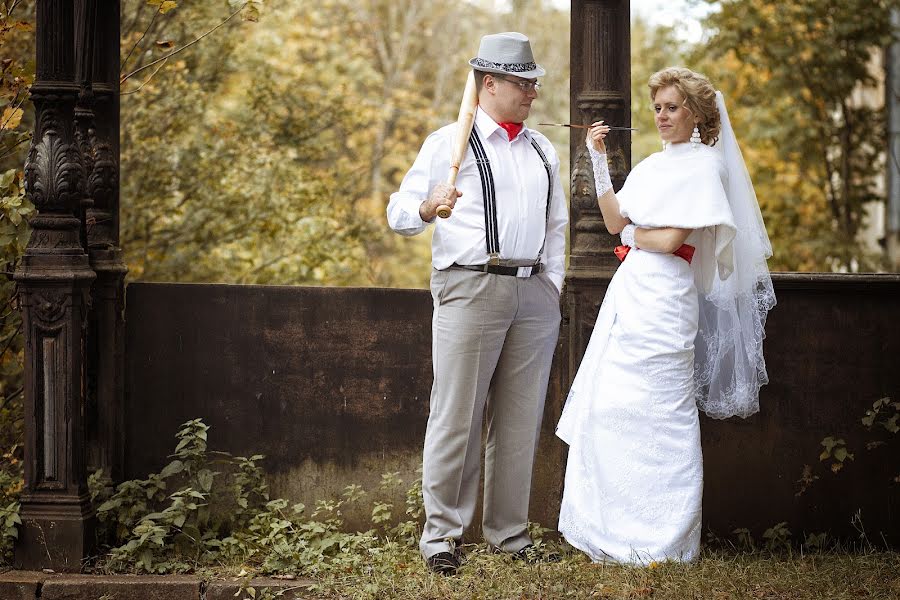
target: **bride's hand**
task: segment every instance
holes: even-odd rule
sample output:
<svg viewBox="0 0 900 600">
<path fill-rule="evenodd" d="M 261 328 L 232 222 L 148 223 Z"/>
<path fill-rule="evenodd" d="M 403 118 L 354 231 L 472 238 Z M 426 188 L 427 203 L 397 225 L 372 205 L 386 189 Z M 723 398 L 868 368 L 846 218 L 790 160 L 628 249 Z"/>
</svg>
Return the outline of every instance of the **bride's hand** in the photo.
<svg viewBox="0 0 900 600">
<path fill-rule="evenodd" d="M 606 149 L 604 139 L 607 135 L 609 131 L 609 127 L 601 120 L 592 124 L 587 134 L 587 140 L 596 151 L 601 154 L 606 154 Z"/>
</svg>

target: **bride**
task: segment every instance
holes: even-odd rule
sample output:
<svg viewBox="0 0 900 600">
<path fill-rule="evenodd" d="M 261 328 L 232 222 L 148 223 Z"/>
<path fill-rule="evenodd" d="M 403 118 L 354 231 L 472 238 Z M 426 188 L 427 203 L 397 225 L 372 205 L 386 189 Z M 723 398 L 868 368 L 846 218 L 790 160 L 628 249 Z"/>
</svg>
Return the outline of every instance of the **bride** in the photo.
<svg viewBox="0 0 900 600">
<path fill-rule="evenodd" d="M 615 252 L 623 262 L 612 279 L 556 432 L 570 446 L 559 525 L 566 540 L 595 560 L 640 564 L 663 560 L 693 561 L 699 554 L 703 476 L 698 407 L 715 419 L 757 413 L 759 388 L 768 381 L 762 351 L 766 314 L 776 303 L 766 260 L 772 253 L 758 204 L 720 92 L 716 91 L 706 77 L 685 68 L 669 68 L 652 75 L 648 84 L 664 149 L 635 166 L 619 193 L 613 193 L 606 161 L 604 138 L 609 130 L 601 121 L 593 125 L 586 140 L 592 159 L 600 208 L 609 233 L 621 233 L 622 245 Z"/>
</svg>

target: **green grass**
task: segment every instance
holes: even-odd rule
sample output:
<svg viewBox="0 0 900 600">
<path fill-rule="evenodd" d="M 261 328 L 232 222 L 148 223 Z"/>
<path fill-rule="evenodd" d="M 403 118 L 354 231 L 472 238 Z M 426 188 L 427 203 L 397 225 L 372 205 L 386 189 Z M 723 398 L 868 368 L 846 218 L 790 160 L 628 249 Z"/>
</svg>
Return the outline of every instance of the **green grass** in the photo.
<svg viewBox="0 0 900 600">
<path fill-rule="evenodd" d="M 375 554 L 367 561 L 343 573 L 334 572 L 323 577 L 309 592 L 317 598 L 424 600 L 525 600 L 576 598 L 617 599 L 672 599 L 723 600 L 727 599 L 790 600 L 858 599 L 863 598 L 900 599 L 900 552 L 790 554 L 746 553 L 706 550 L 699 561 L 693 564 L 661 563 L 645 567 L 594 564 L 576 551 L 565 552 L 561 563 L 528 565 L 486 552 L 483 547 L 468 546 L 464 565 L 456 577 L 444 577 L 428 573 L 414 549 L 403 548 L 391 555 Z"/>
</svg>

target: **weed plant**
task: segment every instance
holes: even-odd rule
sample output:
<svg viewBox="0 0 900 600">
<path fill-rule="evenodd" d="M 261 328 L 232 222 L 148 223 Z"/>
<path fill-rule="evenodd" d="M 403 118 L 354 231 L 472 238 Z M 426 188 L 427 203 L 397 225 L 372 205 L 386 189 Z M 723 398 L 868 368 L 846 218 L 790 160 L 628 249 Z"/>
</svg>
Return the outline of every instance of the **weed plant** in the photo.
<svg viewBox="0 0 900 600">
<path fill-rule="evenodd" d="M 96 573 L 196 573 L 207 579 L 224 578 L 245 582 L 238 598 L 312 597 L 369 600 L 392 598 L 407 600 L 605 598 L 703 599 L 750 598 L 761 599 L 900 598 L 900 554 L 876 549 L 863 534 L 854 546 L 842 546 L 822 534 L 810 535 L 796 545 L 786 522 L 773 525 L 757 542 L 748 530 L 737 529 L 725 540 L 708 534 L 701 558 L 694 564 L 663 562 L 641 567 L 591 563 L 584 555 L 554 537 L 553 532 L 533 524 L 529 527 L 539 550 L 561 554 L 561 562 L 529 565 L 490 552 L 482 545 L 463 545 L 464 563 L 457 577 L 436 576 L 426 570 L 416 547 L 424 513 L 419 482 L 408 488 L 403 507 L 385 500 L 403 483 L 396 472 L 384 474 L 379 489 L 367 491 L 356 485 L 348 485 L 339 499 L 319 500 L 314 508 L 270 498 L 259 456 L 239 457 L 207 449 L 208 427 L 197 419 L 183 425 L 170 463 L 158 473 L 113 487 L 99 474 L 90 479 L 103 531 L 111 545 L 106 553 L 89 567 Z M 345 532 L 341 508 L 360 501 L 370 503 L 372 528 L 363 532 Z M 261 576 L 287 578 L 296 581 L 277 590 L 253 585 L 252 579 Z"/>
</svg>

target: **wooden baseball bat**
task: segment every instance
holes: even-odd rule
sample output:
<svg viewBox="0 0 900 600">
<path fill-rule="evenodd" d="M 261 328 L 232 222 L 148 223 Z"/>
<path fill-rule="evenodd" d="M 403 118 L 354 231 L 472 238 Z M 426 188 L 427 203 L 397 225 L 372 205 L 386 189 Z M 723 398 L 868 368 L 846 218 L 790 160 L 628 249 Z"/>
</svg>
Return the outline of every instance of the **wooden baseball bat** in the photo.
<svg viewBox="0 0 900 600">
<path fill-rule="evenodd" d="M 474 123 L 475 114 L 478 103 L 474 71 L 470 71 L 467 80 L 460 107 L 457 123 L 457 127 L 452 149 L 450 168 L 446 183 L 454 187 L 461 163 L 468 147 L 469 139 Z M 453 213 L 449 206 L 442 205 L 437 208 L 438 217 L 447 218 Z"/>
</svg>

